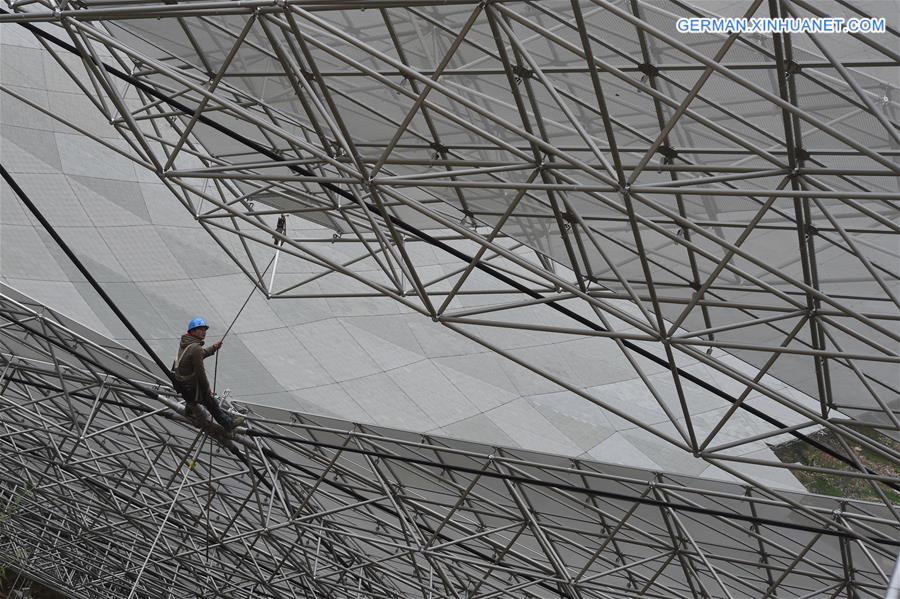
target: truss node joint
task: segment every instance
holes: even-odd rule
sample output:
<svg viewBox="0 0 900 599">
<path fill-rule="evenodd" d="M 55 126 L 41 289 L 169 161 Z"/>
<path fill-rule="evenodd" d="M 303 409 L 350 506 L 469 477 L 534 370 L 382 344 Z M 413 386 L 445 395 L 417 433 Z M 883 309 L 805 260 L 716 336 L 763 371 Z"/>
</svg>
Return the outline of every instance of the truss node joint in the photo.
<svg viewBox="0 0 900 599">
<path fill-rule="evenodd" d="M 517 84 L 526 79 L 528 79 L 534 76 L 534 71 L 526 67 L 519 65 L 514 65 L 512 69 L 514 75 L 516 79 Z"/>
<path fill-rule="evenodd" d="M 670 146 L 666 145 L 661 145 L 657 150 L 664 158 L 663 164 L 672 164 L 675 159 L 679 156 L 679 152 L 674 148 Z"/>
<path fill-rule="evenodd" d="M 802 66 L 794 61 L 789 61 L 786 66 L 785 73 L 785 77 L 789 78 L 794 75 L 800 73 L 802 70 Z"/>
<path fill-rule="evenodd" d="M 649 63 L 640 63 L 637 67 L 640 72 L 644 74 L 645 77 L 655 77 L 659 75 L 659 70 L 656 66 Z"/>
</svg>

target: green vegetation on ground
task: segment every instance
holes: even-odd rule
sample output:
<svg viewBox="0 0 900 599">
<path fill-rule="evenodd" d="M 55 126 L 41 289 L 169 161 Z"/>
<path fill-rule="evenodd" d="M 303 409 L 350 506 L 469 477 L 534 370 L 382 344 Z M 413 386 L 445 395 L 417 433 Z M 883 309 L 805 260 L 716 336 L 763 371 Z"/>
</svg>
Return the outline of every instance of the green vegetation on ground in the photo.
<svg viewBox="0 0 900 599">
<path fill-rule="evenodd" d="M 881 502 L 881 498 L 870 483 L 864 479 L 832 474 L 794 470 L 793 474 L 810 492 L 830 496 Z M 796 463 L 807 466 L 852 472 L 857 471 L 838 459 L 801 440 L 793 440 L 772 448 L 777 457 L 784 463 Z M 895 477 L 900 475 L 894 463 L 889 459 L 869 449 L 853 443 L 851 448 L 865 467 L 876 474 Z M 900 451 L 900 443 L 871 427 L 857 426 L 853 430 L 896 451 Z M 842 455 L 848 455 L 846 449 L 831 431 L 822 430 L 808 436 Z M 879 487 L 891 503 L 900 504 L 900 493 L 880 483 Z"/>
</svg>

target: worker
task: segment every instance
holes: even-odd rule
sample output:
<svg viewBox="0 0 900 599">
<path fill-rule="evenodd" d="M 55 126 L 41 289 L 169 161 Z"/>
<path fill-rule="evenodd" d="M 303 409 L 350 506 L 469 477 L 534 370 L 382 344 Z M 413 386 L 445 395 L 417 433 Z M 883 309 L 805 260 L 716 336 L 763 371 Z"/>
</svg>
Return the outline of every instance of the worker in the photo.
<svg viewBox="0 0 900 599">
<path fill-rule="evenodd" d="M 222 409 L 212 391 L 204 367 L 203 360 L 215 354 L 223 346 L 221 341 L 214 342 L 209 348 L 203 348 L 208 326 L 203 318 L 194 318 L 189 322 L 186 333 L 182 335 L 179 348 L 172 371 L 176 388 L 185 400 L 187 413 L 194 412 L 198 404 L 203 406 L 220 425 L 228 431 L 244 422 L 244 417 L 240 415 L 230 415 Z"/>
<path fill-rule="evenodd" d="M 287 214 L 281 214 L 277 220 L 276 229 L 276 233 L 279 234 L 273 237 L 275 245 L 283 245 L 283 240 L 277 236 L 280 235 L 284 236 L 286 232 L 286 228 Z"/>
</svg>

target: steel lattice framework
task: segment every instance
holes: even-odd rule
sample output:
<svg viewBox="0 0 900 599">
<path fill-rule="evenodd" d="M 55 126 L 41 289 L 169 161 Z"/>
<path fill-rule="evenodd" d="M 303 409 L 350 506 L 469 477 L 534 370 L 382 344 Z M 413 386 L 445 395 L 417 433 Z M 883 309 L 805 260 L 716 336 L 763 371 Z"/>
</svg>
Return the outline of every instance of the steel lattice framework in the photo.
<svg viewBox="0 0 900 599">
<path fill-rule="evenodd" d="M 216 443 L 184 417 L 171 389 L 147 370 L 137 356 L 7 287 L 0 288 L 0 409 L 3 415 L 0 449 L 6 467 L 0 478 L 0 556 L 15 568 L 74 597 L 457 597 L 881 597 L 886 587 L 900 528 L 883 505 L 793 494 L 783 500 L 758 489 L 373 428 L 277 410 L 255 411 L 246 431 Z"/>
<path fill-rule="evenodd" d="M 155 173 L 270 299 L 385 296 L 503 355 L 591 402 L 783 502 L 789 495 L 759 487 L 744 466 L 785 468 L 867 479 L 893 519 L 898 516 L 888 494 L 899 485 L 897 450 L 858 430 L 860 421 L 897 437 L 900 411 L 897 253 L 900 137 L 897 76 L 900 49 L 894 22 L 883 35 L 681 36 L 674 31 L 677 17 L 711 15 L 717 8 L 729 16 L 864 16 L 870 5 L 778 0 L 728 3 L 574 2 L 371 1 L 99 2 L 7 2 L 12 11 L 0 19 L 29 27 L 127 141 L 125 149 L 102 142 Z M 567 381 L 565 372 L 506 350 L 500 335 L 576 336 L 617 347 L 669 419 L 664 426 L 648 422 Z M 673 552 L 670 566 L 681 568 L 680 594 L 766 595 L 766 588 L 724 590 L 730 582 L 697 572 L 716 569 L 670 516 L 665 516 L 673 547 L 698 549 L 689 560 Z M 847 466 L 842 469 L 786 464 L 738 455 L 735 450 L 750 443 L 780 439 L 787 434 L 811 444 Z M 549 533 L 534 538 L 558 576 L 551 593 L 594 593 L 580 587 Z M 730 408 L 716 423 L 692 420 L 694 396 L 710 392 Z M 297 238 L 275 226 L 282 213 L 322 224 L 319 238 Z M 767 432 L 724 436 L 730 419 L 740 412 L 767 423 Z M 459 269 L 435 274 L 418 259 L 424 249 L 458 258 Z M 725 385 L 692 373 L 686 363 L 701 363 L 727 378 Z M 861 461 L 865 451 L 892 465 L 887 474 L 871 472 Z M 827 447 L 807 435 L 817 427 L 833 435 L 839 448 Z M 665 366 L 671 375 L 664 381 L 644 375 L 648 365 Z M 63 59 L 73 53 L 81 57 L 83 71 Z M 413 568 L 404 575 L 422 579 L 426 570 Z M 454 596 L 449 578 L 440 591 Z"/>
</svg>

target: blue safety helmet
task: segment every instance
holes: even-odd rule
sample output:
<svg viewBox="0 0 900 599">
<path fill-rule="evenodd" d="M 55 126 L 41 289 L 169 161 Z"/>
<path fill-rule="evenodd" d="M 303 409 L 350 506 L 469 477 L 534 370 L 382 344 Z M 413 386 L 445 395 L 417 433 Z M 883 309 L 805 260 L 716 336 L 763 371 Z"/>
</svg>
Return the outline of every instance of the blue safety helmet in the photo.
<svg viewBox="0 0 900 599">
<path fill-rule="evenodd" d="M 198 317 L 193 319 L 189 322 L 187 329 L 189 333 L 192 329 L 201 328 L 208 329 L 209 327 L 203 318 Z"/>
</svg>

